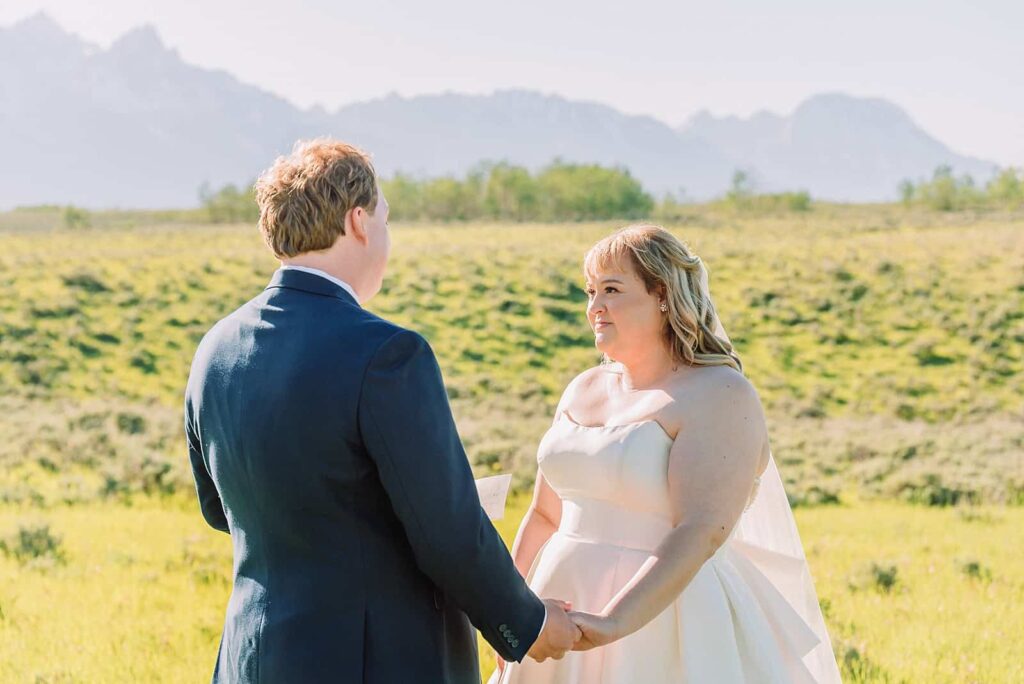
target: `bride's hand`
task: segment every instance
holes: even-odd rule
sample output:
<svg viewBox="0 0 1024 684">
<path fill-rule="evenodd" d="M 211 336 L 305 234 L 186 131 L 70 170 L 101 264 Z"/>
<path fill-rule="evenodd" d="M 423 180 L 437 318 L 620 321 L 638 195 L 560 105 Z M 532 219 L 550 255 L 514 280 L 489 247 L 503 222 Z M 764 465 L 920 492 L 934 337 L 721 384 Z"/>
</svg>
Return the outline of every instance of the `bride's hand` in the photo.
<svg viewBox="0 0 1024 684">
<path fill-rule="evenodd" d="M 610 617 L 581 612 L 571 612 L 568 617 L 581 629 L 582 636 L 572 650 L 583 651 L 606 645 L 615 641 L 621 637 L 618 626 Z"/>
</svg>

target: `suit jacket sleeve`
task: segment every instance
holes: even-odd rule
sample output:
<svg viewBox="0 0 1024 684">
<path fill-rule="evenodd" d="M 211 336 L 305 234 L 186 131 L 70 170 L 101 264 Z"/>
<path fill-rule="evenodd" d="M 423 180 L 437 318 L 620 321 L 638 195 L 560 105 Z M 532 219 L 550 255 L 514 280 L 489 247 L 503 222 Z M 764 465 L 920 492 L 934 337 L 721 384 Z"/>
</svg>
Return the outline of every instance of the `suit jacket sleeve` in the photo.
<svg viewBox="0 0 1024 684">
<path fill-rule="evenodd" d="M 185 410 L 185 433 L 191 466 L 202 514 L 207 523 L 215 529 L 225 532 L 229 532 L 229 527 L 220 497 L 206 463 L 203 453 L 201 442 L 194 424 L 191 407 L 191 402 L 186 401 Z"/>
<path fill-rule="evenodd" d="M 382 482 L 407 535 L 420 569 L 466 613 L 473 624 L 504 659 L 521 661 L 540 632 L 545 616 L 544 604 L 531 592 L 517 571 L 502 540 L 481 507 L 472 473 L 454 424 L 440 370 L 430 347 L 419 334 L 402 330 L 386 341 L 377 351 L 366 372 L 360 398 L 359 423 L 368 452 L 376 464 Z"/>
</svg>

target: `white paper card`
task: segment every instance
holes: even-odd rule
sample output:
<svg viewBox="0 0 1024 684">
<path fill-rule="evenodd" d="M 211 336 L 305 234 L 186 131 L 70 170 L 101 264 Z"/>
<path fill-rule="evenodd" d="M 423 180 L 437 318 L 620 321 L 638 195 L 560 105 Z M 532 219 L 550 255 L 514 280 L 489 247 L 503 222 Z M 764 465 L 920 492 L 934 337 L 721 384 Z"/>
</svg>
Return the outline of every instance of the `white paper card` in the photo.
<svg viewBox="0 0 1024 684">
<path fill-rule="evenodd" d="M 491 521 L 501 520 L 504 516 L 507 496 L 512 477 L 511 473 L 481 478 L 475 481 L 482 507 Z"/>
</svg>

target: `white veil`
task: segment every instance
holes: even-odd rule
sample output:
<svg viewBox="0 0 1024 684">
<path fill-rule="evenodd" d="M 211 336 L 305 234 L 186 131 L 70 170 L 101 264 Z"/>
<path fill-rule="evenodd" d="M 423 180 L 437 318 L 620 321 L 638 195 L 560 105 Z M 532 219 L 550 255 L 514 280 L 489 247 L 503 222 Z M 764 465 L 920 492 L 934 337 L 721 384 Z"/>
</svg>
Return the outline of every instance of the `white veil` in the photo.
<svg viewBox="0 0 1024 684">
<path fill-rule="evenodd" d="M 730 539 L 756 570 L 772 587 L 765 592 L 773 595 L 773 600 L 783 599 L 802 621 L 803 625 L 780 625 L 780 630 L 805 632 L 807 627 L 818 640 L 810 649 L 800 648 L 802 662 L 796 665 L 803 675 L 809 675 L 813 683 L 837 683 L 841 681 L 832 646 L 819 604 L 811 575 L 792 511 L 774 457 L 770 456 L 753 503 L 742 515 Z M 701 273 L 702 283 L 710 299 L 707 268 L 702 266 Z M 715 335 L 729 339 L 717 315 Z"/>
</svg>

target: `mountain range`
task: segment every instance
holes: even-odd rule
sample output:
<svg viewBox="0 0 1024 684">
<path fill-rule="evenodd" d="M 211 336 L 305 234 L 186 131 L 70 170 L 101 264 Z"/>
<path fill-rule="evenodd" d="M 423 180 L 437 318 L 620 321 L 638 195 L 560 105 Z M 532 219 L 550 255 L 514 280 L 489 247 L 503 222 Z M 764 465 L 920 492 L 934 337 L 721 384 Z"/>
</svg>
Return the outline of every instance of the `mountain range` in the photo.
<svg viewBox="0 0 1024 684">
<path fill-rule="evenodd" d="M 745 170 L 758 191 L 808 190 L 814 198 L 860 202 L 893 199 L 900 180 L 924 178 L 943 163 L 985 182 L 997 168 L 993 163 L 956 153 L 921 129 L 906 112 L 888 101 L 834 93 L 811 96 L 787 116 L 762 111 L 748 118 L 718 117 L 702 111 L 677 128 L 650 116 L 627 115 L 605 105 L 525 90 L 505 90 L 482 96 L 450 93 L 409 97 L 394 95 L 329 110 L 319 107 L 300 109 L 285 99 L 219 71 L 189 65 L 149 26 L 133 29 L 103 50 L 68 32 L 43 13 L 0 30 L 0 208 L 39 204 L 151 208 L 196 205 L 200 184 L 247 183 L 297 139 L 329 134 L 371 150 L 378 170 L 385 176 L 400 171 L 420 176 L 462 175 L 482 161 L 507 161 L 536 169 L 556 160 L 626 167 L 655 196 L 669 191 L 693 201 L 725 193 L 736 170 Z"/>
</svg>

